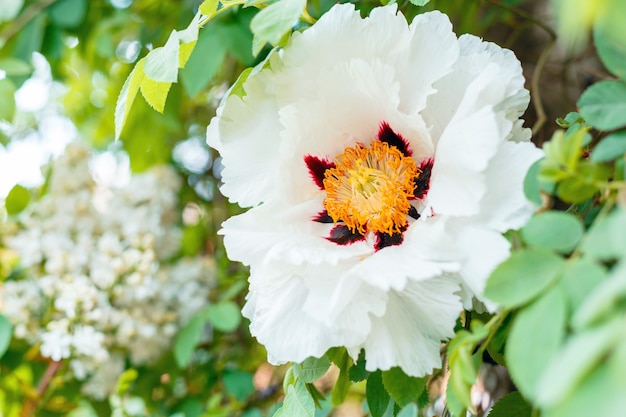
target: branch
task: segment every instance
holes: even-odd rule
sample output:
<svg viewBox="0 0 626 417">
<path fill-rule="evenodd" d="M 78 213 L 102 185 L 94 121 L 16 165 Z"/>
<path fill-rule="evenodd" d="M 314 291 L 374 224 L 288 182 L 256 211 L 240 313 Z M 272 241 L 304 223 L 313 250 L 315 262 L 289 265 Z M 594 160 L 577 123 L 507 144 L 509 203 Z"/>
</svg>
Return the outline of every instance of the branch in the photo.
<svg viewBox="0 0 626 417">
<path fill-rule="evenodd" d="M 0 32 L 0 46 L 4 45 L 6 42 L 14 36 L 40 13 L 58 0 L 43 0 L 32 4 L 28 7 L 14 20 Z"/>
<path fill-rule="evenodd" d="M 39 402 L 45 393 L 53 378 L 62 366 L 64 362 L 60 361 L 50 361 L 48 366 L 37 387 L 37 395 L 26 400 L 23 408 L 20 414 L 20 417 L 29 417 L 33 416 L 38 406 Z"/>
</svg>

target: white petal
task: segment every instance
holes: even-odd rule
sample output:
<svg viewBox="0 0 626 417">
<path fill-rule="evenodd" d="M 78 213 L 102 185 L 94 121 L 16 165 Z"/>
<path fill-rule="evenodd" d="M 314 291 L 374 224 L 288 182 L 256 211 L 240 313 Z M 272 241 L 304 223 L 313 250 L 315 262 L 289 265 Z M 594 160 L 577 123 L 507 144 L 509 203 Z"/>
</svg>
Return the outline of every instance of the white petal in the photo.
<svg viewBox="0 0 626 417">
<path fill-rule="evenodd" d="M 292 361 L 300 362 L 309 356 L 322 356 L 329 347 L 340 346 L 353 346 L 361 344 L 371 329 L 370 313 L 380 315 L 384 311 L 386 303 L 386 294 L 363 285 L 353 287 L 351 292 L 343 292 L 348 297 L 354 297 L 352 302 L 330 320 L 327 313 L 330 306 L 329 302 L 334 293 L 348 287 L 333 285 L 333 281 L 338 279 L 337 274 L 348 268 L 350 264 L 306 266 L 298 268 L 277 262 L 260 268 L 252 268 L 250 279 L 251 284 L 247 302 L 242 313 L 251 320 L 251 332 L 267 349 L 270 362 L 277 364 Z"/>
<path fill-rule="evenodd" d="M 477 227 L 469 227 L 465 226 L 457 237 L 459 246 L 466 256 L 466 260 L 463 264 L 459 273 L 463 281 L 479 301 L 483 302 L 490 311 L 494 311 L 496 307 L 494 303 L 488 300 L 482 295 L 488 278 L 493 271 L 498 265 L 509 257 L 510 253 L 510 244 L 500 233 Z M 471 306 L 471 299 L 467 298 L 464 301 L 467 307 Z"/>
<path fill-rule="evenodd" d="M 411 34 L 410 44 L 402 55 L 403 59 L 398 76 L 404 88 L 400 91 L 402 101 L 400 109 L 407 114 L 413 114 L 422 110 L 426 105 L 427 97 L 437 90 L 432 86 L 436 81 L 442 78 L 450 72 L 459 55 L 459 45 L 456 36 L 452 30 L 452 26 L 447 16 L 437 11 L 417 15 L 410 26 Z"/>
<path fill-rule="evenodd" d="M 322 209 L 321 201 L 312 200 L 298 205 L 291 205 L 284 201 L 273 204 L 266 204 L 250 209 L 246 213 L 232 217 L 224 223 L 220 234 L 224 234 L 224 242 L 229 258 L 250 265 L 275 261 L 283 261 L 298 265 L 306 263 L 317 264 L 322 262 L 335 263 L 342 259 L 363 257 L 373 252 L 371 245 L 363 241 L 341 246 L 327 240 L 333 224 L 322 224 L 312 220 Z"/>
<path fill-rule="evenodd" d="M 543 156 L 543 151 L 530 142 L 504 142 L 491 162 L 486 172 L 487 191 L 481 202 L 480 214 L 475 218 L 476 222 L 485 223 L 491 228 L 500 232 L 505 232 L 510 229 L 517 229 L 523 226 L 537 208 L 532 203 L 526 199 L 523 189 L 523 184 L 526 173 L 532 164 Z"/>
<path fill-rule="evenodd" d="M 221 174 L 224 183 L 221 188 L 221 192 L 234 202 L 244 207 L 254 206 L 267 199 L 274 193 L 278 178 L 283 174 L 275 160 L 278 154 L 281 127 L 278 118 L 278 111 L 271 99 L 255 94 L 248 94 L 243 100 L 232 94 L 218 111 L 218 115 L 212 120 L 207 130 L 207 143 L 218 150 L 223 160 L 224 169 Z M 258 81 L 249 78 L 246 87 L 253 85 Z"/>
<path fill-rule="evenodd" d="M 390 291 L 387 310 L 384 316 L 372 318 L 372 330 L 364 344 L 366 355 L 366 369 L 372 371 L 377 369 L 386 370 L 398 365 L 406 373 L 413 376 L 421 376 L 431 373 L 433 369 L 441 367 L 440 352 L 440 342 L 453 336 L 455 323 L 462 308 L 459 298 L 453 293 L 459 289 L 456 281 L 443 278 L 417 282 L 411 281 L 402 292 Z"/>
</svg>

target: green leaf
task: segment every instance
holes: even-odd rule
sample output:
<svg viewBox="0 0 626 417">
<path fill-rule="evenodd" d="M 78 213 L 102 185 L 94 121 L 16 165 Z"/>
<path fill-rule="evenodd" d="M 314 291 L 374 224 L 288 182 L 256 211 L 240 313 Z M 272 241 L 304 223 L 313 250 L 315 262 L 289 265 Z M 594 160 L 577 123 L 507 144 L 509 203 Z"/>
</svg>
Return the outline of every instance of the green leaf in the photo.
<svg viewBox="0 0 626 417">
<path fill-rule="evenodd" d="M 172 31 L 165 45 L 154 49 L 147 55 L 144 68 L 145 75 L 152 80 L 167 83 L 172 83 L 177 81 L 178 77 L 178 68 L 180 48 L 178 32 Z"/>
<path fill-rule="evenodd" d="M 145 58 L 139 60 L 127 78 L 117 99 L 115 113 L 115 139 L 119 140 L 121 133 L 131 109 L 133 103 L 140 88 L 145 75 L 144 70 Z"/>
<path fill-rule="evenodd" d="M 590 371 L 574 392 L 558 405 L 550 408 L 540 414 L 543 417 L 578 417 L 601 416 L 616 416 L 623 415 L 626 405 L 626 396 L 624 396 L 623 373 L 623 368 L 617 369 L 609 364 L 602 364 Z"/>
<path fill-rule="evenodd" d="M 253 382 L 253 375 L 249 372 L 238 370 L 225 371 L 222 381 L 227 392 L 239 401 L 245 401 L 255 390 Z"/>
<path fill-rule="evenodd" d="M 175 339 L 173 350 L 174 357 L 179 368 L 184 368 L 188 365 L 197 345 L 202 338 L 204 326 L 204 318 L 199 315 L 194 317 L 180 330 Z"/>
<path fill-rule="evenodd" d="M 377 371 L 369 375 L 366 385 L 366 397 L 368 406 L 372 417 L 382 417 L 387 409 L 390 402 L 390 395 L 385 389 L 383 382 L 382 373 L 381 371 Z"/>
<path fill-rule="evenodd" d="M 13 20 L 19 13 L 23 5 L 24 1 L 22 0 L 2 0 L 2 7 L 0 7 L 0 22 Z"/>
<path fill-rule="evenodd" d="M 589 124 L 600 130 L 611 130 L 626 126 L 626 83 L 621 81 L 602 81 L 593 85 L 584 92 L 577 103 L 581 114 Z"/>
<path fill-rule="evenodd" d="M 298 20 L 306 4 L 306 0 L 279 0 L 258 12 L 251 21 L 251 30 L 257 39 L 268 42 L 273 45 L 277 45 L 283 36 L 290 31 L 293 26 Z"/>
<path fill-rule="evenodd" d="M 604 10 L 597 15 L 593 29 L 593 33 L 596 50 L 606 68 L 621 79 L 626 79 L 626 38 L 626 27 L 624 24 L 624 16 L 626 16 L 626 3 L 620 0 L 605 0 Z"/>
<path fill-rule="evenodd" d="M 487 417 L 531 417 L 532 413 L 532 406 L 526 402 L 519 392 L 512 392 L 499 399 L 493 406 Z"/>
<path fill-rule="evenodd" d="M 343 403 L 348 393 L 350 386 L 349 369 L 352 365 L 352 361 L 345 349 L 335 350 L 334 354 L 330 350 L 327 356 L 339 368 L 340 372 L 331 395 L 332 402 L 335 406 Z"/>
<path fill-rule="evenodd" d="M 0 79 L 0 120 L 4 120 L 12 122 L 16 108 L 14 96 L 16 90 L 15 86 L 11 80 L 7 79 Z"/>
<path fill-rule="evenodd" d="M 283 406 L 284 411 L 283 412 L 284 417 L 315 417 L 315 406 L 314 401 L 306 387 L 305 383 L 301 381 L 297 381 L 295 386 L 291 385 L 288 388 Z"/>
<path fill-rule="evenodd" d="M 76 28 L 84 21 L 87 10 L 87 0 L 60 0 L 53 3 L 48 9 L 48 14 L 51 20 L 54 25 L 63 28 Z"/>
<path fill-rule="evenodd" d="M 582 303 L 592 292 L 594 288 L 606 278 L 607 273 L 605 268 L 587 257 L 572 259 L 565 267 L 562 278 L 559 282 L 569 300 L 569 304 L 572 311 L 577 310 Z"/>
<path fill-rule="evenodd" d="M 0 59 L 0 70 L 4 71 L 7 76 L 26 76 L 30 75 L 33 71 L 33 67 L 29 64 L 23 60 L 12 57 L 8 57 L 6 58 Z"/>
<path fill-rule="evenodd" d="M 212 324 L 214 328 L 223 332 L 231 332 L 237 329 L 242 319 L 240 309 L 237 304 L 232 301 L 221 301 L 217 303 L 209 305 L 206 309 L 205 312 L 207 320 Z"/>
<path fill-rule="evenodd" d="M 620 311 L 619 307 L 626 298 L 626 261 L 622 261 L 613 270 L 608 278 L 599 284 L 589 295 L 574 313 L 571 320 L 572 327 L 576 329 L 581 329 L 608 318 L 616 314 L 617 311 Z"/>
<path fill-rule="evenodd" d="M 12 337 L 13 327 L 11 323 L 5 316 L 0 314 L 0 359 L 5 354 L 9 346 Z"/>
<path fill-rule="evenodd" d="M 527 198 L 534 203 L 539 206 L 543 203 L 541 196 L 541 191 L 551 194 L 553 193 L 555 188 L 554 184 L 540 181 L 538 176 L 543 159 L 541 159 L 532 164 L 527 172 L 524 181 L 524 192 Z"/>
<path fill-rule="evenodd" d="M 27 189 L 20 185 L 15 185 L 9 192 L 5 200 L 5 205 L 7 214 L 12 215 L 18 214 L 20 212 L 27 206 L 30 200 L 30 194 Z"/>
<path fill-rule="evenodd" d="M 423 6 L 429 3 L 431 1 L 429 0 L 410 0 L 411 3 L 417 6 Z"/>
<path fill-rule="evenodd" d="M 399 367 L 395 367 L 382 373 L 382 378 L 385 389 L 399 406 L 403 407 L 412 402 L 416 402 L 425 388 L 426 382 L 425 378 L 412 377 L 407 375 Z"/>
<path fill-rule="evenodd" d="M 226 49 L 218 31 L 218 25 L 212 25 L 205 28 L 200 34 L 194 50 L 184 68 L 180 72 L 181 83 L 190 97 L 193 97 L 201 91 L 207 86 L 221 66 L 225 57 Z"/>
<path fill-rule="evenodd" d="M 576 204 L 584 202 L 595 195 L 600 190 L 593 184 L 588 183 L 578 178 L 569 178 L 558 184 L 556 193 L 559 198 L 566 202 Z"/>
<path fill-rule="evenodd" d="M 32 53 L 36 51 L 40 51 L 43 43 L 45 29 L 47 22 L 47 18 L 45 13 L 40 13 L 19 31 L 14 49 L 13 56 L 27 62 L 31 62 L 32 58 Z"/>
<path fill-rule="evenodd" d="M 352 382 L 359 382 L 364 380 L 368 377 L 369 373 L 365 368 L 366 362 L 362 351 L 358 359 L 354 366 L 350 367 L 349 372 L 349 377 Z"/>
<path fill-rule="evenodd" d="M 143 77 L 140 88 L 142 95 L 146 101 L 152 108 L 160 113 L 163 113 L 167 97 L 172 83 L 155 81 L 147 77 Z"/>
<path fill-rule="evenodd" d="M 131 388 L 134 383 L 137 379 L 139 375 L 137 369 L 131 368 L 123 372 L 120 376 L 117 381 L 115 390 L 115 394 L 120 397 L 124 396 Z"/>
<path fill-rule="evenodd" d="M 219 2 L 218 0 L 205 0 L 200 4 L 199 9 L 200 13 L 201 13 L 206 16 L 212 16 L 217 11 Z"/>
<path fill-rule="evenodd" d="M 449 379 L 446 390 L 446 406 L 449 412 L 451 412 L 454 417 L 464 417 L 466 408 L 458 397 L 456 392 L 453 386 L 453 381 Z M 466 395 L 469 396 L 469 390 Z M 453 374 L 451 374 L 450 377 L 451 379 Z"/>
<path fill-rule="evenodd" d="M 626 235 L 623 230 L 626 230 L 626 210 L 618 209 L 608 216 L 597 220 L 593 225 L 583 240 L 582 245 L 584 253 L 596 259 L 604 261 L 623 257 L 626 253 Z"/>
<path fill-rule="evenodd" d="M 535 247 L 555 250 L 563 253 L 567 253 L 573 250 L 581 239 L 584 233 L 584 228 L 581 221 L 577 218 L 569 213 L 556 211 L 547 211 L 539 214 L 533 217 L 521 231 L 522 238 L 530 245 Z"/>
<path fill-rule="evenodd" d="M 623 327 L 623 320 L 620 316 L 603 325 L 575 335 L 568 340 L 563 348 L 554 355 L 537 384 L 536 389 L 537 396 L 536 400 L 538 404 L 548 407 L 557 404 L 573 393 L 576 388 L 590 371 L 595 368 L 610 349 L 617 343 L 623 339 L 623 335 L 620 331 Z"/>
<path fill-rule="evenodd" d="M 410 404 L 405 407 L 401 409 L 399 413 L 398 412 L 397 417 L 418 417 L 418 412 L 419 410 L 417 405 L 415 404 Z"/>
<path fill-rule="evenodd" d="M 306 359 L 300 364 L 294 364 L 294 366 L 297 377 L 306 383 L 313 383 L 324 375 L 328 370 L 331 364 L 330 360 L 325 356 L 320 358 L 310 357 Z"/>
<path fill-rule="evenodd" d="M 552 289 L 530 305 L 522 310 L 514 320 L 506 346 L 505 353 L 509 370 L 512 378 L 516 385 L 527 398 L 534 399 L 537 395 L 537 384 L 546 366 L 552 359 L 561 346 L 565 332 L 567 308 L 565 296 L 558 287 Z"/>
<path fill-rule="evenodd" d="M 605 162 L 613 160 L 619 157 L 623 157 L 626 152 L 626 129 L 609 135 L 602 139 L 594 148 L 590 156 L 591 160 L 595 162 Z"/>
<path fill-rule="evenodd" d="M 551 252 L 535 249 L 529 249 L 516 252 L 511 257 L 496 268 L 489 279 L 485 291 L 485 296 L 505 307 L 514 307 L 519 306 L 531 300 L 548 288 L 558 277 L 565 263 L 563 259 Z"/>
</svg>

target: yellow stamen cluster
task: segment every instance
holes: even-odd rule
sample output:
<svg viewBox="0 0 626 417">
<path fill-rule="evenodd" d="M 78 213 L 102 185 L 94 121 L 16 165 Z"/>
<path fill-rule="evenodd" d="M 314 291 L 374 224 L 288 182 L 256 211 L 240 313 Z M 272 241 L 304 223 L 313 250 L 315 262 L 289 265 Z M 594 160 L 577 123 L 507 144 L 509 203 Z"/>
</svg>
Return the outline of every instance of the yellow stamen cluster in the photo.
<svg viewBox="0 0 626 417">
<path fill-rule="evenodd" d="M 391 234 L 400 232 L 407 223 L 407 214 L 410 208 L 409 200 L 413 195 L 415 187 L 415 178 L 421 173 L 412 158 L 403 154 L 395 147 L 383 142 L 375 141 L 368 147 L 360 143 L 353 147 L 347 148 L 335 158 L 336 167 L 326 170 L 324 181 L 326 196 L 324 203 L 326 210 L 334 222 L 343 221 L 350 230 L 364 235 L 367 231 Z"/>
</svg>

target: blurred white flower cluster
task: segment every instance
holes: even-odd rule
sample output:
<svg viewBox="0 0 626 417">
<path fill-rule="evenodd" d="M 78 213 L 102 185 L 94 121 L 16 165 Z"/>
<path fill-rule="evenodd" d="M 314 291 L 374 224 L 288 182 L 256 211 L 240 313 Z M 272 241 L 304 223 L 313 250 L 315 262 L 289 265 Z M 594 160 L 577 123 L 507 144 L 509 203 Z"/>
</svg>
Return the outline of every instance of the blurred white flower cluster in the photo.
<svg viewBox="0 0 626 417">
<path fill-rule="evenodd" d="M 89 171 L 89 149 L 80 144 L 71 144 L 64 155 L 53 163 L 48 191 L 39 201 L 32 203 L 19 219 L 19 223 L 6 239 L 6 245 L 20 256 L 22 266 L 26 268 L 25 279 L 5 282 L 0 291 L 0 311 L 15 325 L 15 337 L 40 345 L 40 354 L 56 361 L 68 359 L 74 376 L 79 380 L 84 380 L 83 393 L 96 398 L 107 397 L 125 367 L 126 358 L 134 365 L 146 364 L 155 360 L 171 345 L 172 339 L 189 318 L 206 306 L 209 292 L 214 276 L 214 268 L 211 259 L 198 257 L 169 262 L 180 250 L 181 230 L 176 226 L 178 177 L 170 167 L 160 167 L 133 177 L 125 187 L 116 190 L 97 185 Z"/>
</svg>

